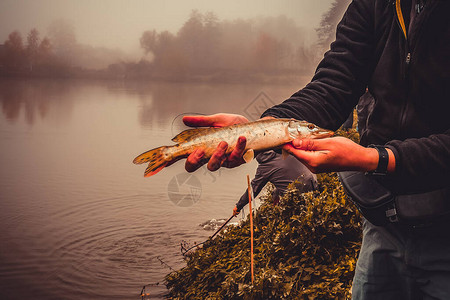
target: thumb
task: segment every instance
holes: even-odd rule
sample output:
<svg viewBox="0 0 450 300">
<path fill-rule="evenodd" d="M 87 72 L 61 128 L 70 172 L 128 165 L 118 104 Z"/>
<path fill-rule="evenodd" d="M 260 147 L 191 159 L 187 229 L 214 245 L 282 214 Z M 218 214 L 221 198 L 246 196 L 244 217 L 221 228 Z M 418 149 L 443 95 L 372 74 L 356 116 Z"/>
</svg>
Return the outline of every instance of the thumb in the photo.
<svg viewBox="0 0 450 300">
<path fill-rule="evenodd" d="M 192 116 L 184 116 L 183 119 L 184 124 L 191 127 L 208 127 L 212 126 L 214 121 L 213 120 L 211 117 L 212 116 L 199 115 L 196 115 Z"/>
<path fill-rule="evenodd" d="M 292 147 L 299 150 L 312 151 L 317 151 L 326 149 L 326 147 L 328 139 L 296 139 L 291 142 Z"/>
<path fill-rule="evenodd" d="M 302 149 L 294 147 L 295 146 L 290 143 L 289 144 L 285 144 L 283 147 L 284 150 L 295 157 L 299 160 L 304 163 L 306 163 L 312 159 L 313 159 L 316 154 L 316 153 L 307 149 Z"/>
</svg>

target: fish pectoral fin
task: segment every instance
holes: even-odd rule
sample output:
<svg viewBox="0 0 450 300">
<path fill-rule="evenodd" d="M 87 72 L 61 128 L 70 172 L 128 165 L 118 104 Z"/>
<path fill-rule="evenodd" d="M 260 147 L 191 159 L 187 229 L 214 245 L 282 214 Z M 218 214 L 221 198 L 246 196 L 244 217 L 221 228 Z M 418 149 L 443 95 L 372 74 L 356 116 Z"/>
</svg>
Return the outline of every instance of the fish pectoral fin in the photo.
<svg viewBox="0 0 450 300">
<path fill-rule="evenodd" d="M 283 147 L 282 152 L 282 156 L 283 160 L 287 158 L 290 154 L 290 153 L 285 150 L 284 149 Z"/>
<path fill-rule="evenodd" d="M 244 154 L 243 157 L 243 158 L 246 163 L 248 163 L 252 161 L 254 157 L 254 150 L 252 149 L 247 150 Z"/>
<path fill-rule="evenodd" d="M 172 141 L 179 143 L 185 142 L 196 137 L 203 135 L 205 135 L 214 130 L 214 128 L 195 128 L 193 129 L 188 129 L 183 131 L 174 137 L 173 136 Z"/>
</svg>

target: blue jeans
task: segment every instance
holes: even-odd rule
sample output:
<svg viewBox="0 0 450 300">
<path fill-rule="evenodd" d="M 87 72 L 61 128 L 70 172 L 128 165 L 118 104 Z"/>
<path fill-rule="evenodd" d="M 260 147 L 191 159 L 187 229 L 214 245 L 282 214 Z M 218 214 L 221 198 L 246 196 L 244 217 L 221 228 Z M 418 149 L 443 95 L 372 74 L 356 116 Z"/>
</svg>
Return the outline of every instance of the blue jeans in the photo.
<svg viewBox="0 0 450 300">
<path fill-rule="evenodd" d="M 450 221 L 444 225 L 421 228 L 402 227 L 397 224 L 390 224 L 385 227 L 378 227 L 365 220 L 363 224 L 363 242 L 356 267 L 352 290 L 352 299 L 378 299 L 385 300 L 396 299 L 450 299 Z"/>
</svg>

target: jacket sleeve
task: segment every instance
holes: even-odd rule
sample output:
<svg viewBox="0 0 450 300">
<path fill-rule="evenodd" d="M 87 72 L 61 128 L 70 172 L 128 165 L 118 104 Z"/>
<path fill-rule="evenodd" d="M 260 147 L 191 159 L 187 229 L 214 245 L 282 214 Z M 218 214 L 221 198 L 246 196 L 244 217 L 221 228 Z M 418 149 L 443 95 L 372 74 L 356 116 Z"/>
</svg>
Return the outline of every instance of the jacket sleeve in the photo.
<svg viewBox="0 0 450 300">
<path fill-rule="evenodd" d="M 374 52 L 373 45 L 373 13 L 370 8 L 369 1 L 352 1 L 337 27 L 336 40 L 331 45 L 331 49 L 326 53 L 317 68 L 314 76 L 309 84 L 282 103 L 266 110 L 261 117 L 270 116 L 281 118 L 293 118 L 308 121 L 322 127 L 334 130 L 338 129 L 346 119 L 364 92 L 367 85 L 369 75 L 374 66 L 370 66 L 371 57 Z"/>
<path fill-rule="evenodd" d="M 444 133 L 432 135 L 428 137 L 420 138 L 412 138 L 402 141 L 396 140 L 388 142 L 386 146 L 392 150 L 395 156 L 396 162 L 396 170 L 394 178 L 405 183 L 409 191 L 415 191 L 420 192 L 430 190 L 439 189 L 450 185 L 450 129 Z"/>
</svg>

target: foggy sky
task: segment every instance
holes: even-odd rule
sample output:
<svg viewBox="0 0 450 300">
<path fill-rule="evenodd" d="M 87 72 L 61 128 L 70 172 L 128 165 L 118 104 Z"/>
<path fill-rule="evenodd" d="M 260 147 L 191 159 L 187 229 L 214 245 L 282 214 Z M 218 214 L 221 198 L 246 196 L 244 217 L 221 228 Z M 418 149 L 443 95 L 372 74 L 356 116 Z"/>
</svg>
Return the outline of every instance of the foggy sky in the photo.
<svg viewBox="0 0 450 300">
<path fill-rule="evenodd" d="M 321 16 L 330 7 L 332 0 L 187 0 L 89 0 L 0 0 L 0 44 L 4 42 L 12 31 L 19 30 L 25 40 L 27 32 L 36 27 L 41 34 L 41 38 L 47 34 L 47 29 L 51 22 L 57 19 L 64 19 L 74 25 L 78 43 L 111 48 L 118 48 L 129 53 L 142 53 L 139 47 L 139 39 L 143 31 L 155 29 L 159 31 L 167 30 L 176 33 L 188 18 L 192 10 L 196 9 L 202 13 L 209 11 L 214 12 L 220 20 L 248 19 L 260 16 L 275 16 L 284 15 L 295 20 L 298 26 L 313 30 L 319 25 Z"/>
</svg>

